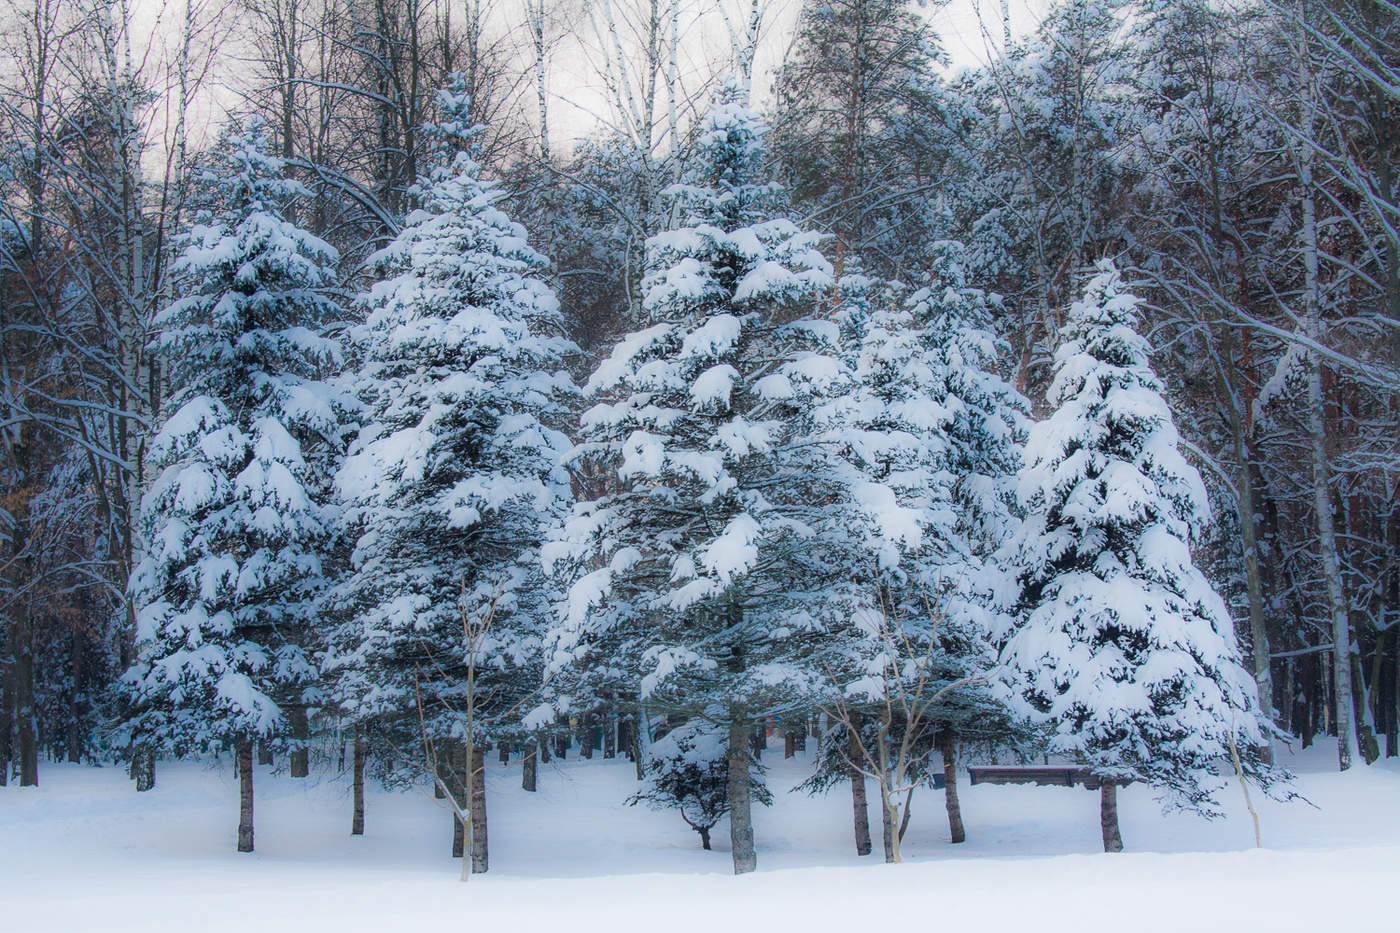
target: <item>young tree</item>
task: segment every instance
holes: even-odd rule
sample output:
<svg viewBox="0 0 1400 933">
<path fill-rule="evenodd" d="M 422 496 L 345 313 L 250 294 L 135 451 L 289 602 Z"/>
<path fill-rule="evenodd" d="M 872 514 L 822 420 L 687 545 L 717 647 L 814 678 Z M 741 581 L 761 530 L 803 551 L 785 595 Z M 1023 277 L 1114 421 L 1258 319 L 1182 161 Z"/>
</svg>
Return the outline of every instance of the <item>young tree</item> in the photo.
<svg viewBox="0 0 1400 933">
<path fill-rule="evenodd" d="M 323 665 L 333 679 L 336 703 L 357 722 L 399 734 L 399 741 L 465 745 L 468 761 L 484 742 L 506 739 L 515 727 L 519 704 L 539 686 L 539 623 L 549 611 L 550 592 L 540 575 L 538 549 L 545 527 L 562 519 L 569 495 L 568 477 L 560 463 L 568 442 L 559 430 L 575 388 L 563 365 L 575 347 L 563 334 L 556 298 L 541 278 L 546 261 L 527 244 L 525 231 L 495 206 L 501 189 L 483 179 L 472 150 L 480 129 L 471 125 L 464 81 L 458 79 L 438 96 L 443 121 L 427 129 L 437 141 L 439 162 L 413 190 L 419 204 L 402 231 L 375 259 L 388 276 L 362 297 L 369 316 L 353 335 L 363 360 L 354 382 L 367 407 L 365 423 L 337 479 L 350 527 L 358 536 L 352 568 L 336 595 L 347 620 L 336 627 Z"/>
<path fill-rule="evenodd" d="M 644 802 L 655 809 L 675 809 L 687 824 L 700 835 L 703 850 L 711 850 L 711 830 L 729 811 L 727 733 L 713 723 L 724 718 L 717 709 L 709 719 L 694 718 L 675 728 L 650 746 L 644 769 L 644 787 L 628 799 L 629 804 Z M 752 799 L 764 805 L 770 805 L 772 796 L 761 779 L 761 769 L 756 761 L 750 761 Z"/>
<path fill-rule="evenodd" d="M 1225 604 L 1193 563 L 1190 547 L 1209 515 L 1201 478 L 1178 452 L 1178 433 L 1149 362 L 1148 342 L 1134 331 L 1140 301 L 1127 290 L 1113 264 L 1104 260 L 1065 324 L 1048 401 L 1056 410 L 1032 429 L 1018 491 L 1027 517 L 1019 534 L 1003 548 L 1015 622 L 1002 652 L 1005 692 L 1025 715 L 1049 729 L 1048 751 L 1083 761 L 1101 782 L 1104 850 L 1122 851 L 1116 812 L 1116 784 L 1126 781 L 1144 781 L 1158 790 L 1165 806 L 1216 814 L 1214 795 L 1221 784 L 1212 767 L 1240 745 L 1250 774 L 1267 780 L 1270 771 L 1257 758 L 1269 728 L 1260 721 L 1252 677 L 1239 665 Z"/>
<path fill-rule="evenodd" d="M 825 573 L 815 554 L 825 461 L 816 445 L 796 442 L 797 382 L 832 372 L 834 361 L 804 347 L 834 338 L 832 325 L 802 318 L 802 303 L 830 284 L 830 267 L 815 247 L 816 238 L 782 217 L 782 188 L 764 178 L 763 126 L 744 104 L 745 89 L 732 82 L 724 87 L 699 130 L 699 154 L 685 181 L 669 190 L 686 220 L 681 229 L 650 238 L 645 308 L 649 327 L 627 336 L 595 373 L 588 388 L 603 399 L 585 414 L 574 463 L 607 483 L 601 494 L 578 505 L 551 560 L 586 571 L 574 583 L 553 639 L 556 668 L 574 662 L 592 690 L 632 691 L 646 702 L 699 717 L 716 708 L 727 743 L 731 842 L 736 874 L 756 866 L 750 817 L 750 738 L 755 720 L 796 687 L 805 674 L 793 661 L 797 642 L 816 625 L 816 596 Z"/>
<path fill-rule="evenodd" d="M 322 578 L 322 550 L 330 528 L 325 500 L 307 464 L 312 451 L 334 443 L 340 419 L 318 377 L 321 365 L 338 357 L 337 345 L 317 335 L 314 327 L 339 318 L 339 308 L 323 292 L 335 282 L 333 248 L 282 219 L 281 210 L 304 189 L 283 177 L 283 162 L 267 153 L 262 125 L 256 120 L 224 141 L 214 214 L 193 228 L 176 269 L 185 294 L 157 315 L 158 347 L 178 389 L 168 400 L 164 422 L 150 444 L 152 484 L 140 508 L 144 553 L 132 576 L 141 649 L 126 677 L 131 696 L 130 728 L 138 739 L 181 754 L 234 744 L 238 750 L 243 797 L 238 849 L 253 850 L 251 747 L 255 740 L 281 739 L 288 733 L 287 707 L 306 704 L 318 678 L 311 659 Z"/>
</svg>

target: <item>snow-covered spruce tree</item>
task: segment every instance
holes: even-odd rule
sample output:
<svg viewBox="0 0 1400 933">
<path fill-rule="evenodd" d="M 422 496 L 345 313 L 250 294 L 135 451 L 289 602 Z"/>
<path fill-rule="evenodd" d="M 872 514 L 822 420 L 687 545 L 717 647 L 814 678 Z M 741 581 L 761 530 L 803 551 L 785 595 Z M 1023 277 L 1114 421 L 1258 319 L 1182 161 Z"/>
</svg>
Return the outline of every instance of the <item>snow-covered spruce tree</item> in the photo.
<svg viewBox="0 0 1400 933">
<path fill-rule="evenodd" d="M 139 656 L 126 676 L 131 708 L 129 727 L 137 741 L 183 755 L 231 744 L 237 751 L 243 792 L 238 850 L 252 851 L 252 743 L 289 735 L 288 709 L 315 701 L 316 673 L 313 658 L 328 518 L 325 497 L 307 461 L 335 443 L 340 418 L 317 374 L 339 355 L 337 345 L 317 335 L 315 328 L 341 315 L 324 290 L 334 284 L 335 250 L 280 216 L 289 200 L 305 193 L 299 184 L 283 178 L 283 163 L 266 152 L 267 138 L 256 120 L 223 141 L 215 207 L 206 221 L 192 228 L 175 270 L 182 295 L 156 317 L 157 344 L 176 390 L 167 401 L 162 424 L 150 443 L 151 485 L 141 503 L 140 526 L 143 554 L 132 575 L 131 590 L 137 609 Z"/>
<path fill-rule="evenodd" d="M 744 104 L 744 91 L 729 82 L 699 128 L 697 157 L 684 182 L 668 190 L 683 218 L 682 228 L 650 238 L 644 307 L 650 326 L 626 337 L 590 380 L 589 390 L 602 400 L 584 415 L 573 462 L 582 474 L 600 477 L 603 492 L 577 506 L 561 540 L 550 550 L 553 563 L 586 571 L 573 584 L 554 636 L 554 665 L 583 672 L 587 689 L 630 691 L 656 710 L 716 718 L 726 732 L 732 853 L 736 874 L 753 870 L 749 739 L 756 721 L 799 695 L 806 672 L 795 663 L 804 634 L 813 628 L 822 577 L 815 524 L 822 505 L 823 449 L 794 435 L 794 379 L 819 378 L 837 364 L 811 348 L 835 341 L 835 326 L 802 318 L 818 291 L 831 287 L 830 266 L 816 249 L 817 238 L 785 219 L 783 189 L 764 177 L 763 125 Z"/>
<path fill-rule="evenodd" d="M 645 803 L 656 809 L 676 809 L 686 823 L 700 835 L 703 850 L 711 850 L 711 829 L 729 812 L 727 731 L 721 724 L 726 715 L 717 708 L 710 716 L 694 718 L 674 728 L 650 746 L 644 768 L 644 782 L 642 788 L 628 799 L 629 804 Z M 750 761 L 752 797 L 764 805 L 771 804 L 771 793 L 762 781 L 759 762 Z"/>
<path fill-rule="evenodd" d="M 546 526 L 563 520 L 569 495 L 569 476 L 560 463 L 569 443 L 559 429 L 576 390 L 563 365 L 575 347 L 565 336 L 556 298 L 541 278 L 547 262 L 527 244 L 525 231 L 495 206 L 503 191 L 483 178 L 472 149 L 480 128 L 469 126 L 467 96 L 460 80 L 438 95 L 443 121 L 427 129 L 438 139 L 440 161 L 413 189 L 418 205 L 397 237 L 374 258 L 387 276 L 362 297 L 368 317 L 352 334 L 362 360 L 356 387 L 366 404 L 365 423 L 338 476 L 349 525 L 358 535 L 352 570 L 336 594 L 345 621 L 335 627 L 324 661 L 338 707 L 408 755 L 428 739 L 435 765 L 448 765 L 456 794 L 465 794 L 460 779 L 469 767 L 477 798 L 485 798 L 479 758 L 485 742 L 510 739 L 517 728 L 519 706 L 539 684 L 539 637 L 552 604 L 540 570 L 539 546 Z M 473 808 L 473 871 L 486 871 L 484 805 Z"/>
<path fill-rule="evenodd" d="M 939 243 L 931 283 L 906 299 L 897 287 L 858 275 L 844 277 L 838 289 L 847 368 L 834 398 L 811 407 L 839 466 L 840 490 L 823 513 L 822 535 L 844 559 L 844 576 L 855 588 L 846 620 L 821 641 L 822 668 L 836 676 L 834 703 L 859 768 L 875 777 L 881 793 L 887 859 L 898 859 L 899 801 L 908 789 L 932 772 L 928 759 L 940 750 L 950 757 L 958 735 L 985 740 L 1005 738 L 1009 721 L 980 678 L 995 665 L 986 559 L 1016 525 L 1009 502 L 1026 420 L 1024 400 L 994 372 L 997 342 L 985 329 L 985 295 L 964 285 L 958 244 Z M 949 789 L 950 819 L 955 840 L 962 836 L 954 788 Z M 812 786 L 820 787 L 835 776 L 818 774 Z"/>
<path fill-rule="evenodd" d="M 1252 678 L 1239 664 L 1227 607 L 1193 563 L 1190 547 L 1209 515 L 1201 477 L 1178 451 L 1178 433 L 1149 362 L 1148 342 L 1135 332 L 1139 300 L 1128 291 L 1112 263 L 1104 260 L 1065 323 L 1048 400 L 1054 413 L 1032 428 L 1017 492 L 1027 515 L 1019 534 L 1003 548 L 1014 622 L 1002 653 L 1006 692 L 1026 715 L 1049 729 L 1048 752 L 1082 761 L 1102 783 L 1102 820 L 1105 851 L 1122 851 L 1116 808 L 1116 782 L 1142 781 L 1157 789 L 1164 806 L 1214 815 L 1220 780 L 1216 770 L 1237 749 L 1247 773 L 1266 781 L 1273 777 L 1256 752 L 1265 740 Z"/>
</svg>

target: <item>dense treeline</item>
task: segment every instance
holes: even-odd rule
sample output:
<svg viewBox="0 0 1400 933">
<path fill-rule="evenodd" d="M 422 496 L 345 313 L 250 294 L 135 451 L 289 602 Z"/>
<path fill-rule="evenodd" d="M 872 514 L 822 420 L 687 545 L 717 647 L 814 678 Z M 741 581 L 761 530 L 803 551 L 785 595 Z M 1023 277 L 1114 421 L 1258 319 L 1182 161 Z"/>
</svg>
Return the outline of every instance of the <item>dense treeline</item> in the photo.
<svg viewBox="0 0 1400 933">
<path fill-rule="evenodd" d="M 778 35 L 763 0 L 579 0 L 578 4 L 363 0 L 163 5 L 155 40 L 125 0 L 7 0 L 0 179 L 0 360 L 5 409 L 0 526 L 0 782 L 38 783 L 40 756 L 129 764 L 139 789 L 151 788 L 160 756 L 235 752 L 248 809 L 239 848 L 252 848 L 252 756 L 262 754 L 305 776 L 315 758 L 394 781 L 434 780 L 478 872 L 487 868 L 482 755 L 518 756 L 528 790 L 539 760 L 578 747 L 634 758 L 645 802 L 677 808 L 702 836 L 729 813 L 736 871 L 755 864 L 748 807 L 767 798 L 752 738 L 765 723 L 822 749 L 811 788 L 851 785 L 858 847 L 870 851 L 864 785 L 875 781 L 887 857 L 896 858 L 907 793 L 965 754 L 1068 755 L 1103 779 L 1107 848 L 1113 780 L 1147 780 L 1172 804 L 1211 811 L 1211 772 L 1237 745 L 1244 769 L 1270 782 L 1266 735 L 1338 735 L 1341 768 L 1400 753 L 1400 178 L 1400 8 L 1390 0 L 1058 0 L 1024 37 L 1005 28 L 984 66 L 951 73 L 925 5 L 902 0 L 806 0 L 790 34 Z M 570 146 L 551 132 L 557 85 L 592 67 L 602 97 L 594 133 Z M 768 99 L 753 99 L 757 51 L 783 47 Z M 233 113 L 220 131 L 197 129 L 212 99 Z M 700 35 L 727 37 L 723 53 L 700 60 Z"/>
</svg>

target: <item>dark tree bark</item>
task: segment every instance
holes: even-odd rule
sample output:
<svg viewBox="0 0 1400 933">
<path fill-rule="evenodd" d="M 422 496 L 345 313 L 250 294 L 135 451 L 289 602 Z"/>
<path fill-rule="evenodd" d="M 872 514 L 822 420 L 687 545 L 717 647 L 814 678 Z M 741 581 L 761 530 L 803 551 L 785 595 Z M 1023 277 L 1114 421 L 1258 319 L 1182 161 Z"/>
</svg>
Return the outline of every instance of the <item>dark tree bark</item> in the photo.
<svg viewBox="0 0 1400 933">
<path fill-rule="evenodd" d="M 618 718 L 613 712 L 606 712 L 603 719 L 603 742 L 602 753 L 604 759 L 612 759 L 616 757 L 617 743 Z"/>
<path fill-rule="evenodd" d="M 568 736 L 566 732 L 562 731 L 556 735 L 555 746 L 555 756 L 561 760 L 566 760 L 569 741 Z"/>
<path fill-rule="evenodd" d="M 358 727 L 354 729 L 353 748 L 353 805 L 351 835 L 364 835 L 365 798 L 364 789 L 364 775 L 366 760 L 365 743 Z"/>
<path fill-rule="evenodd" d="M 15 611 L 16 617 L 11 633 L 11 649 L 13 657 L 12 673 L 15 691 L 14 720 L 21 787 L 38 786 L 38 741 L 34 689 L 33 641 L 28 609 L 23 600 L 19 600 Z"/>
<path fill-rule="evenodd" d="M 1117 785 L 1110 781 L 1104 781 L 1101 785 L 1101 825 L 1104 850 L 1107 853 L 1123 852 L 1123 844 L 1119 828 L 1117 801 Z"/>
<path fill-rule="evenodd" d="M 537 750 L 538 746 L 536 741 L 532 740 L 524 746 L 522 761 L 522 789 L 528 792 L 535 792 L 537 788 Z"/>
<path fill-rule="evenodd" d="M 851 784 L 856 851 L 858 856 L 871 855 L 872 845 L 864 774 L 852 763 L 847 766 L 848 778 Z M 848 755 L 851 762 L 859 761 L 861 753 L 858 736 L 852 729 L 849 733 L 849 744 Z"/>
<path fill-rule="evenodd" d="M 488 872 L 489 860 L 486 779 L 483 749 L 478 746 L 472 750 L 470 761 L 471 819 L 471 850 L 472 872 L 476 874 Z"/>
<path fill-rule="evenodd" d="M 83 661 L 85 638 L 76 628 L 70 635 L 70 664 L 71 678 L 68 717 L 64 742 L 67 762 L 76 764 L 81 762 L 83 747 L 82 726 L 83 714 L 81 697 L 83 694 L 84 666 Z"/>
<path fill-rule="evenodd" d="M 895 849 L 895 836 L 894 813 L 892 802 L 887 795 L 887 790 L 883 784 L 881 790 L 880 808 L 882 819 L 882 839 L 884 859 L 885 863 L 895 863 L 897 859 Z"/>
<path fill-rule="evenodd" d="M 749 759 L 752 735 L 744 720 L 742 707 L 736 704 L 731 707 L 727 759 L 727 783 L 730 808 L 730 828 L 733 865 L 735 875 L 751 872 L 756 869 L 756 857 L 752 824 L 749 776 Z"/>
<path fill-rule="evenodd" d="M 288 713 L 295 743 L 289 758 L 289 766 L 290 776 L 294 778 L 306 778 L 309 774 L 309 751 L 307 745 L 309 738 L 309 723 L 306 707 L 302 705 L 291 706 Z"/>
<path fill-rule="evenodd" d="M 254 852 L 254 836 L 253 743 L 251 739 L 245 737 L 237 743 L 237 758 L 240 786 L 240 816 L 237 847 L 238 852 Z"/>
<path fill-rule="evenodd" d="M 703 851 L 712 851 L 710 831 L 710 827 L 695 827 L 701 838 Z"/>
<path fill-rule="evenodd" d="M 155 754 L 153 749 L 146 745 L 137 745 L 133 752 L 132 773 L 136 783 L 136 792 L 144 792 L 152 790 L 155 785 Z"/>
<path fill-rule="evenodd" d="M 461 810 L 467 810 L 470 805 L 468 795 L 470 791 L 465 747 L 452 742 L 444 755 L 448 776 L 446 782 L 453 799 Z M 466 834 L 466 828 L 462 820 L 457 817 L 457 810 L 452 810 L 453 829 L 452 858 L 464 858 Z"/>
<path fill-rule="evenodd" d="M 549 739 L 542 732 L 537 735 L 537 745 L 540 764 L 548 764 L 552 758 Z"/>
<path fill-rule="evenodd" d="M 579 727 L 580 758 L 592 760 L 594 745 L 594 716 L 590 713 L 583 717 Z"/>
<path fill-rule="evenodd" d="M 11 763 L 13 755 L 12 737 L 13 723 L 14 695 L 9 666 L 0 655 L 0 788 L 8 785 Z"/>
<path fill-rule="evenodd" d="M 951 842 L 955 844 L 964 842 L 966 837 L 958 797 L 956 763 L 956 739 L 952 732 L 943 732 L 940 741 L 945 779 L 945 802 L 950 828 Z"/>
<path fill-rule="evenodd" d="M 511 749 L 509 744 L 501 741 L 498 745 L 498 759 L 501 764 L 508 764 L 510 760 Z"/>
<path fill-rule="evenodd" d="M 258 743 L 257 764 L 271 767 L 274 763 L 273 753 L 270 744 L 265 740 Z"/>
</svg>

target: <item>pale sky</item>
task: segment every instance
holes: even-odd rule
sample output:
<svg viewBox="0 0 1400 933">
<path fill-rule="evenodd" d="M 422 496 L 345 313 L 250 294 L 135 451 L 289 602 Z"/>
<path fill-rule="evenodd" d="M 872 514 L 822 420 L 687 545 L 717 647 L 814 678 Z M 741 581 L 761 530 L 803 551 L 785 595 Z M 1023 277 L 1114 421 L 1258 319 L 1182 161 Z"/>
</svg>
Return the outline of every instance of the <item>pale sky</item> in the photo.
<svg viewBox="0 0 1400 933">
<path fill-rule="evenodd" d="M 192 140 L 208 139 L 216 130 L 228 109 L 239 106 L 238 88 L 246 83 L 240 77 L 251 65 L 241 59 L 237 9 L 227 0 L 133 0 L 137 25 L 133 30 L 134 51 L 146 80 L 163 91 L 162 73 L 173 58 L 185 1 L 210 11 L 224 10 L 223 34 L 212 51 L 214 65 L 188 116 Z M 593 129 L 608 108 L 597 69 L 596 39 L 587 15 L 575 15 L 551 59 L 550 92 L 551 135 L 557 147 L 566 149 Z M 1001 46 L 1002 0 L 951 0 L 946 5 L 928 11 L 955 70 L 987 61 L 988 50 Z M 697 0 L 687 6 L 694 11 L 681 39 L 681 54 L 698 74 L 708 61 L 723 57 L 729 43 L 712 2 L 725 2 L 741 17 L 748 7 L 748 0 Z M 761 106 L 773 72 L 787 48 L 802 0 L 769 0 L 762 41 L 755 65 L 755 91 Z M 1007 0 L 1014 34 L 1020 36 L 1035 28 L 1051 0 Z M 516 29 L 524 21 L 518 0 L 488 0 L 491 29 Z M 159 141 L 173 122 L 173 94 L 157 103 L 158 111 L 152 115 L 153 161 L 160 161 L 165 148 Z M 527 37 L 519 36 L 522 51 L 529 56 Z M 527 112 L 534 114 L 532 99 Z"/>
</svg>

